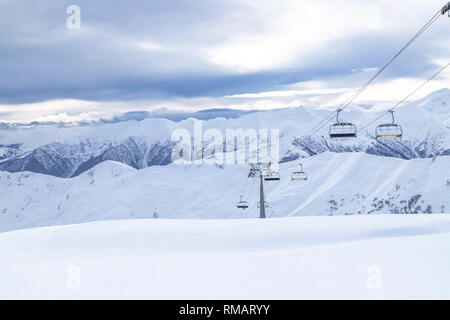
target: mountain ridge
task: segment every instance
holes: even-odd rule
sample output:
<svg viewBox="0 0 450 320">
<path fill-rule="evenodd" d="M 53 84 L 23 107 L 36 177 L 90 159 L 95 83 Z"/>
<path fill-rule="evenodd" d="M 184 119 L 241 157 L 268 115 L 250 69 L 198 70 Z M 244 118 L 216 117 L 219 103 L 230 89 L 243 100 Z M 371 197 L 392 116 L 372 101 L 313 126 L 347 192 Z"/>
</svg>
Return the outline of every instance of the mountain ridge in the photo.
<svg viewBox="0 0 450 320">
<path fill-rule="evenodd" d="M 0 172 L 0 231 L 31 227 L 116 219 L 153 218 L 155 212 L 163 219 L 180 219 L 257 218 L 259 195 L 256 179 L 248 178 L 249 167 L 245 165 L 215 165 L 171 164 L 164 166 L 153 166 L 138 170 L 119 162 L 108 160 L 100 163 L 76 177 L 68 179 L 30 172 Z M 304 182 L 292 182 L 290 175 L 295 170 L 290 163 L 280 165 L 281 180 L 277 182 L 265 182 L 265 196 L 269 206 L 266 213 L 269 218 L 292 216 L 377 214 L 381 213 L 410 214 L 449 213 L 450 207 L 450 156 L 443 156 L 434 158 L 406 160 L 376 156 L 363 153 L 337 153 L 325 152 L 312 157 L 304 166 L 309 178 Z M 235 207 L 241 195 L 249 204 L 249 210 L 240 210 Z"/>
<path fill-rule="evenodd" d="M 180 128 L 193 132 L 193 118 L 176 122 L 160 118 L 149 118 L 139 121 L 129 121 L 90 127 L 71 127 L 67 128 L 43 127 L 9 130 L 0 129 L 0 171 L 16 172 L 29 171 L 67 178 L 78 175 L 102 161 L 111 160 L 119 161 L 138 169 L 156 165 L 166 165 L 171 162 L 170 155 L 176 144 L 170 140 L 171 132 Z M 234 119 L 215 118 L 203 122 L 204 131 L 211 128 L 217 129 L 224 133 L 228 129 L 280 129 L 280 156 L 282 163 L 328 151 L 335 152 L 363 152 L 381 156 L 405 159 L 426 158 L 450 154 L 450 90 L 442 89 L 426 97 L 398 108 L 395 114 L 397 122 L 403 126 L 405 133 L 403 139 L 376 141 L 373 136 L 374 124 L 366 131 L 360 132 L 358 139 L 341 141 L 330 140 L 327 135 L 327 126 L 313 136 L 305 136 L 311 125 L 318 122 L 329 114 L 329 110 L 300 107 L 249 113 Z M 359 109 L 343 112 L 341 119 L 362 125 L 371 121 L 383 110 Z M 377 124 L 390 121 L 390 119 L 381 119 Z"/>
</svg>

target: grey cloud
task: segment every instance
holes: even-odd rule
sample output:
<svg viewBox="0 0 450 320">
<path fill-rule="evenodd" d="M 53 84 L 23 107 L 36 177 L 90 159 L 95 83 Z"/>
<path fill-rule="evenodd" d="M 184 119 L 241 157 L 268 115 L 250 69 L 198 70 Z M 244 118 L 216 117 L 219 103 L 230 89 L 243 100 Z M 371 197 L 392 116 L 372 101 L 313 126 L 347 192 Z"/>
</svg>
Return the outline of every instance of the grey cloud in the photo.
<svg viewBox="0 0 450 320">
<path fill-rule="evenodd" d="M 5 76 L 0 78 L 0 103 L 19 103 L 43 101 L 51 99 L 68 98 L 91 100 L 131 100 L 176 97 L 218 96 L 272 90 L 284 85 L 302 81 L 338 77 L 348 74 L 355 61 L 381 37 L 378 33 L 352 35 L 348 37 L 297 61 L 299 68 L 294 63 L 291 68 L 261 72 L 234 74 L 221 69 L 205 60 L 196 50 L 197 46 L 213 45 L 226 40 L 229 24 L 235 24 L 244 19 L 251 19 L 243 27 L 264 28 L 263 19 L 246 13 L 244 5 L 239 6 L 233 1 L 182 1 L 178 0 L 152 1 L 107 1 L 103 0 L 89 1 L 11 0 L 1 2 L 0 37 L 0 68 Z M 435 68 L 430 58 L 448 55 L 448 49 L 441 45 L 442 38 L 425 35 L 421 46 L 427 45 L 427 39 L 432 42 L 425 49 L 386 72 L 385 78 L 403 76 L 420 76 L 428 73 Z M 394 33 L 360 67 L 373 67 L 382 65 L 408 37 L 406 33 Z M 70 4 L 78 4 L 82 10 L 82 31 L 71 31 L 66 29 L 65 22 L 68 16 L 65 11 Z M 130 44 L 138 41 L 151 41 L 161 46 L 162 50 L 142 50 Z"/>
</svg>

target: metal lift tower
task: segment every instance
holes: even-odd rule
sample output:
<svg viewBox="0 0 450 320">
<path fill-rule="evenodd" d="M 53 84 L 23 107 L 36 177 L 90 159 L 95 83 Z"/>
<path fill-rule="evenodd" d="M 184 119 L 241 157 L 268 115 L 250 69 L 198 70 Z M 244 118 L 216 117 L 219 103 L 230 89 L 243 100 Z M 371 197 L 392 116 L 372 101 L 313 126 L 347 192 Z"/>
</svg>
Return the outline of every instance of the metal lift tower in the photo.
<svg viewBox="0 0 450 320">
<path fill-rule="evenodd" d="M 259 176 L 260 184 L 260 198 L 259 205 L 258 205 L 260 209 L 260 218 L 266 218 L 265 212 L 265 208 L 267 207 L 264 196 L 264 179 L 265 173 L 270 172 L 270 163 L 258 163 L 254 164 L 249 164 L 251 165 L 250 172 L 248 176 L 251 177 Z"/>
</svg>

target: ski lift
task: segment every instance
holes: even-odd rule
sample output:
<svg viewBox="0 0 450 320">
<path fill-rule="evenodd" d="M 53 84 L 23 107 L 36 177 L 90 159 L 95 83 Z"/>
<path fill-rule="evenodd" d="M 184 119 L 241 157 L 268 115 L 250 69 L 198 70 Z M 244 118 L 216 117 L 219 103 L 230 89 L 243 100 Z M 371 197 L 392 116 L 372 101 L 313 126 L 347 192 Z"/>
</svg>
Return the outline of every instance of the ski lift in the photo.
<svg viewBox="0 0 450 320">
<path fill-rule="evenodd" d="M 240 200 L 237 204 L 237 208 L 245 210 L 246 209 L 249 207 L 247 201 L 242 200 L 242 196 L 241 195 Z"/>
<path fill-rule="evenodd" d="M 264 175 L 264 180 L 267 181 L 279 181 L 280 179 L 280 173 L 278 172 L 270 171 L 269 170 L 265 176 Z"/>
<path fill-rule="evenodd" d="M 357 134 L 356 127 L 354 124 L 345 122 L 340 122 L 339 117 L 339 113 L 343 110 L 338 108 L 336 116 L 336 123 L 330 126 L 329 130 L 329 134 L 330 138 L 356 138 Z"/>
<path fill-rule="evenodd" d="M 399 125 L 395 123 L 394 115 L 394 111 L 392 110 L 388 110 L 391 114 L 392 118 L 392 122 L 390 123 L 382 124 L 377 126 L 375 132 L 376 139 L 395 138 L 401 138 L 403 133 L 402 131 L 402 127 Z"/>
<path fill-rule="evenodd" d="M 294 181 L 306 181 L 307 179 L 307 174 L 303 170 L 302 164 L 300 164 L 301 169 L 300 170 L 300 171 L 293 172 L 291 175 L 291 180 Z"/>
</svg>

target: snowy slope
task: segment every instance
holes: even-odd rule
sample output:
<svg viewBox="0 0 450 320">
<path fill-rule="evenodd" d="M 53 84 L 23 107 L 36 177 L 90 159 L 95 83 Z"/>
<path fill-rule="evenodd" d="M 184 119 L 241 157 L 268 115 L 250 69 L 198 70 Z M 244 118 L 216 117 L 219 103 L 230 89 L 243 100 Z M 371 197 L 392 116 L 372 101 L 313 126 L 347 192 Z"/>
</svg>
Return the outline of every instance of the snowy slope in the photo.
<svg viewBox="0 0 450 320">
<path fill-rule="evenodd" d="M 111 124 L 64 127 L 48 126 L 37 126 L 30 128 L 0 129 L 0 170 L 12 172 L 30 171 L 62 177 L 76 176 L 88 170 L 97 164 L 109 160 L 118 161 L 139 169 L 155 165 L 166 165 L 171 162 L 170 154 L 174 145 L 170 140 L 171 133 L 178 128 L 183 128 L 193 132 L 193 119 L 175 122 L 164 119 L 150 119 L 139 121 L 128 121 Z M 450 155 L 450 89 L 442 89 L 418 101 L 399 107 L 396 111 L 396 120 L 404 128 L 404 139 L 379 143 L 373 139 L 374 126 L 383 122 L 390 122 L 389 116 L 368 127 L 366 131 L 360 132 L 358 139 L 343 141 L 330 140 L 327 135 L 327 126 L 311 137 L 303 136 L 315 125 L 330 114 L 329 110 L 300 107 L 246 114 L 236 119 L 215 118 L 203 122 L 204 131 L 213 128 L 225 133 L 226 129 L 279 129 L 281 134 L 280 143 L 280 156 L 285 161 L 329 151 L 336 152 L 365 152 L 371 154 L 407 159 L 431 157 L 441 155 Z M 354 106 L 343 112 L 341 120 L 353 122 L 361 127 L 374 119 L 384 111 L 379 106 L 365 107 Z"/>
<path fill-rule="evenodd" d="M 100 298 L 151 299 L 395 299 L 450 299 L 450 215 L 364 215 L 362 216 L 309 217 L 257 220 L 164 220 L 160 219 L 142 220 L 108 221 L 70 226 L 37 228 L 4 233 L 0 233 L 0 299 L 30 298 L 51 299 L 96 299 Z"/>
<path fill-rule="evenodd" d="M 108 219 L 139 218 L 149 218 L 156 210 L 160 218 L 253 218 L 258 216 L 258 185 L 257 178 L 247 179 L 249 166 L 183 165 L 154 166 L 139 171 L 120 163 L 109 161 L 101 164 L 75 178 L 66 179 L 28 172 L 14 173 L 0 172 L 0 231 L 29 227 L 76 223 Z M 265 194 L 270 206 L 267 213 L 269 217 L 317 215 L 334 215 L 380 213 L 448 213 L 450 209 L 450 157 L 442 156 L 437 158 L 405 160 L 375 156 L 362 153 L 333 153 L 327 152 L 316 156 L 304 166 L 310 178 L 305 182 L 291 182 L 290 175 L 294 169 L 291 163 L 281 164 L 281 182 L 265 182 Z M 244 211 L 234 207 L 242 193 L 249 202 L 250 208 Z"/>
</svg>

